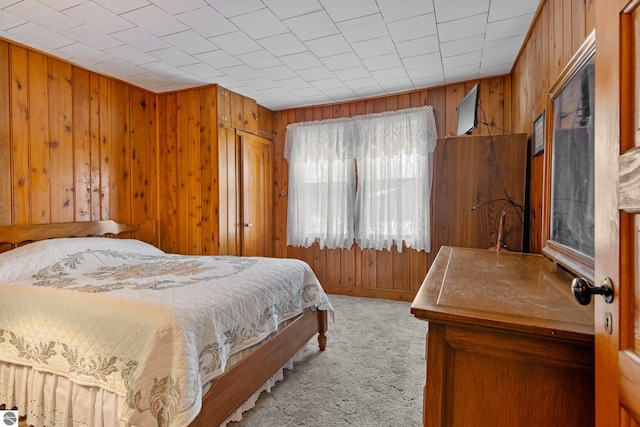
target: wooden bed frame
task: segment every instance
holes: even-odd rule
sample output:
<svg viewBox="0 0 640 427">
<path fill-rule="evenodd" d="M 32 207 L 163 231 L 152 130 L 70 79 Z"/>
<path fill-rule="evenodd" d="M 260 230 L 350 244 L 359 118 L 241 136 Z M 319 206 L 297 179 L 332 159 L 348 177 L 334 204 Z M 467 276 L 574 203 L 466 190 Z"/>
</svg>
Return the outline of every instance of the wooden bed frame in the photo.
<svg viewBox="0 0 640 427">
<path fill-rule="evenodd" d="M 322 310 L 306 310 L 303 314 L 290 323 L 278 333 L 261 344 L 252 353 L 235 364 L 223 374 L 216 378 L 203 398 L 201 411 L 192 423 L 190 427 L 218 426 L 224 422 L 272 376 L 317 334 L 320 351 L 326 348 L 327 312 Z M 53 238 L 91 236 L 116 236 L 123 233 L 131 233 L 131 236 L 148 243 L 155 237 L 155 223 L 150 219 L 138 225 L 121 224 L 111 220 L 76 222 L 29 225 L 0 226 L 0 244 L 5 243 L 15 246 L 23 243 Z"/>
</svg>

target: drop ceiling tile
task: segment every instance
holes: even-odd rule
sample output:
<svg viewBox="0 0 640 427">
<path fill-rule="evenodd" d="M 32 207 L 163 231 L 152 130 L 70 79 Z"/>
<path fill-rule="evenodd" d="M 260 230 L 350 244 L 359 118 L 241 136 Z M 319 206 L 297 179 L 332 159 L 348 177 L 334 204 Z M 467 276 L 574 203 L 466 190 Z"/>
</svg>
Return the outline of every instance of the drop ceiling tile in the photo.
<svg viewBox="0 0 640 427">
<path fill-rule="evenodd" d="M 30 22 L 43 28 L 58 32 L 81 25 L 81 22 L 68 16 L 37 1 L 33 0 L 24 0 L 11 6 L 4 8 L 5 11 Z"/>
<path fill-rule="evenodd" d="M 228 53 L 221 49 L 218 50 L 207 52 L 200 54 L 193 55 L 199 59 L 215 68 L 222 68 L 234 66 L 242 64 L 241 62 Z"/>
<path fill-rule="evenodd" d="M 239 29 L 225 17 L 211 7 L 204 7 L 195 10 L 175 15 L 176 18 L 202 36 L 207 38 L 233 32 Z"/>
<path fill-rule="evenodd" d="M 366 40 L 360 42 L 352 43 L 351 46 L 354 51 L 361 59 L 384 55 L 392 53 L 396 51 L 396 47 L 390 36 L 388 36 Z"/>
<path fill-rule="evenodd" d="M 151 3 L 147 0 L 94 0 L 95 3 L 97 3 L 117 15 L 118 15 L 140 8 L 148 5 Z"/>
<path fill-rule="evenodd" d="M 353 90 L 356 91 L 360 89 L 365 89 L 369 88 L 376 87 L 380 89 L 378 82 L 372 77 L 357 79 L 346 82 L 346 85 Z"/>
<path fill-rule="evenodd" d="M 401 57 L 408 57 L 435 52 L 439 52 L 439 42 L 437 36 L 426 37 L 402 42 L 396 44 L 398 52 Z"/>
<path fill-rule="evenodd" d="M 381 82 L 380 81 L 380 86 L 386 91 L 384 92 L 391 93 L 402 92 L 415 89 L 411 80 L 406 76 L 395 79 L 387 79 Z"/>
<path fill-rule="evenodd" d="M 422 69 L 432 67 L 435 63 L 441 70 L 441 56 L 438 52 L 434 53 L 419 55 L 402 59 L 403 64 L 408 71 L 418 69 Z"/>
<path fill-rule="evenodd" d="M 497 40 L 527 33 L 531 22 L 533 18 L 533 14 L 527 14 L 516 17 L 498 21 L 491 22 L 487 23 L 485 39 L 487 41 Z"/>
<path fill-rule="evenodd" d="M 412 81 L 428 78 L 443 78 L 443 74 L 444 72 L 441 64 L 436 64 L 425 68 L 409 70 L 407 72 Z"/>
<path fill-rule="evenodd" d="M 199 34 L 192 30 L 188 30 L 162 37 L 162 40 L 180 49 L 189 54 L 194 54 L 201 53 L 218 49 L 220 48 Z"/>
<path fill-rule="evenodd" d="M 360 88 L 352 88 L 354 92 L 358 95 L 359 98 L 366 98 L 371 97 L 378 96 L 382 93 L 384 93 L 384 91 L 380 86 L 376 84 L 375 86 Z"/>
<path fill-rule="evenodd" d="M 285 89 L 276 87 L 269 87 L 271 88 L 266 88 L 262 90 L 259 92 L 270 97 L 279 98 L 284 97 L 288 97 L 292 96 L 291 92 Z"/>
<path fill-rule="evenodd" d="M 382 85 L 385 80 L 392 80 L 402 78 L 408 78 L 406 70 L 402 67 L 396 67 L 392 68 L 389 68 L 375 71 L 371 71 L 372 76 Z"/>
<path fill-rule="evenodd" d="M 140 64 L 140 68 L 155 74 L 164 76 L 166 78 L 173 76 L 177 76 L 184 75 L 185 71 L 166 63 L 160 61 L 150 62 L 151 63 Z"/>
<path fill-rule="evenodd" d="M 341 34 L 337 34 L 329 36 L 311 40 L 305 42 L 305 45 L 319 58 L 351 52 L 352 49 Z"/>
<path fill-rule="evenodd" d="M 198 62 L 198 63 L 182 66 L 178 68 L 184 72 L 193 76 L 197 78 L 204 79 L 212 79 L 219 76 L 225 74 L 203 62 Z"/>
<path fill-rule="evenodd" d="M 315 80 L 311 82 L 312 85 L 322 91 L 324 91 L 328 89 L 333 89 L 341 87 L 344 87 L 344 84 L 339 80 L 334 77 L 333 78 L 327 79 Z"/>
<path fill-rule="evenodd" d="M 362 65 L 362 62 L 358 56 L 353 53 L 347 53 L 338 55 L 322 58 L 321 60 L 330 70 L 334 71 L 343 69 L 350 68 Z"/>
<path fill-rule="evenodd" d="M 339 22 L 374 14 L 379 13 L 378 5 L 375 0 L 351 0 L 347 1 L 343 0 L 320 0 L 325 9 L 334 22 Z"/>
<path fill-rule="evenodd" d="M 266 6 L 259 0 L 205 0 L 224 16 L 227 18 L 247 13 L 264 8 Z"/>
<path fill-rule="evenodd" d="M 291 89 L 290 92 L 295 95 L 299 96 L 301 98 L 305 98 L 309 97 L 320 96 L 321 94 L 320 90 L 312 86 L 305 86 L 307 87 L 303 87 L 295 89 Z"/>
<path fill-rule="evenodd" d="M 481 74 L 492 75 L 498 75 L 509 74 L 511 70 L 512 66 L 512 64 L 501 64 L 503 65 L 487 66 L 481 65 L 480 70 Z"/>
<path fill-rule="evenodd" d="M 482 68 L 499 66 L 500 65 L 512 65 L 514 61 L 514 57 L 512 52 L 503 52 L 496 54 L 483 55 L 481 63 Z"/>
<path fill-rule="evenodd" d="M 114 57 L 100 50 L 78 43 L 77 43 L 59 48 L 59 50 L 64 53 L 66 57 L 89 69 L 93 69 L 95 64 L 111 60 Z"/>
<path fill-rule="evenodd" d="M 477 51 L 460 55 L 448 57 L 443 57 L 443 65 L 446 75 L 448 70 L 453 68 L 468 67 L 475 69 L 479 67 L 482 51 Z"/>
<path fill-rule="evenodd" d="M 443 43 L 440 44 L 441 54 L 443 58 L 466 54 L 471 52 L 482 51 L 484 40 L 484 35 L 480 35 Z"/>
<path fill-rule="evenodd" d="M 16 26 L 21 25 L 27 22 L 27 20 L 21 18 L 16 16 L 0 10 L 0 30 L 6 30 Z"/>
<path fill-rule="evenodd" d="M 351 100 L 357 98 L 357 94 L 347 87 L 341 87 L 339 88 L 331 88 L 323 90 L 324 94 L 329 96 L 334 102 L 337 102 Z"/>
<path fill-rule="evenodd" d="M 430 36 L 437 34 L 437 29 L 434 14 L 426 14 L 393 22 L 388 24 L 389 31 L 393 40 L 396 42 L 400 42 Z"/>
<path fill-rule="evenodd" d="M 299 76 L 293 71 L 289 68 L 283 65 L 273 67 L 265 68 L 260 69 L 261 73 L 267 78 L 271 80 L 276 81 L 297 77 Z"/>
<path fill-rule="evenodd" d="M 255 39 L 260 39 L 281 34 L 288 32 L 287 28 L 270 10 L 265 8 L 231 18 L 230 21 L 252 38 Z"/>
<path fill-rule="evenodd" d="M 433 0 L 435 8 L 436 19 L 438 23 L 441 23 L 466 17 L 488 12 L 489 10 L 490 0 L 474 0 L 470 1 L 466 0 Z M 513 4 L 518 2 L 511 0 L 505 0 Z"/>
<path fill-rule="evenodd" d="M 165 12 L 161 9 L 154 5 L 151 5 L 120 15 L 124 18 L 147 30 L 153 34 L 159 37 L 178 32 L 187 30 L 188 28 L 178 20 Z"/>
<path fill-rule="evenodd" d="M 74 7 L 88 0 L 38 0 L 39 2 L 48 6 L 58 11 L 62 11 L 71 7 Z M 12 1 L 12 3 L 16 3 L 19 1 L 15 0 L 17 1 Z M 1 5 L 0 5 L 0 8 L 6 7 Z"/>
<path fill-rule="evenodd" d="M 149 33 L 138 28 L 132 28 L 111 34 L 112 37 L 125 43 L 142 51 L 147 52 L 172 46 L 160 38 L 156 37 Z"/>
<path fill-rule="evenodd" d="M 441 86 L 445 80 L 444 75 L 439 75 L 437 76 L 428 77 L 420 78 L 412 78 L 413 85 L 417 88 L 427 88 L 435 86 Z"/>
<path fill-rule="evenodd" d="M 248 35 L 241 31 L 237 31 L 235 32 L 209 38 L 208 40 L 227 52 L 232 55 L 237 55 L 257 51 L 261 49 L 261 46 L 249 37 Z"/>
<path fill-rule="evenodd" d="M 516 1 L 510 0 L 492 0 L 490 9 L 489 10 L 489 22 L 492 22 L 515 17 L 521 15 L 534 14 L 538 8 L 539 0 L 520 0 Z"/>
<path fill-rule="evenodd" d="M 248 66 L 256 70 L 260 70 L 266 68 L 270 68 L 282 65 L 281 61 L 275 57 L 265 50 L 260 50 L 255 52 L 239 55 L 236 57 Z"/>
<path fill-rule="evenodd" d="M 176 67 L 182 67 L 180 66 L 190 65 L 199 62 L 199 60 L 187 53 L 182 50 L 172 46 L 164 49 L 157 50 L 150 52 L 150 55 L 167 63 Z"/>
<path fill-rule="evenodd" d="M 259 40 L 259 43 L 272 54 L 277 57 L 308 51 L 306 47 L 297 37 L 290 33 L 280 35 Z"/>
<path fill-rule="evenodd" d="M 154 4 L 164 11 L 169 15 L 173 15 L 193 10 L 198 9 L 207 5 L 206 1 L 200 0 L 182 0 L 178 1 L 172 0 L 154 0 Z"/>
<path fill-rule="evenodd" d="M 14 34 L 26 40 L 36 43 L 40 46 L 46 48 L 46 52 L 49 53 L 53 48 L 53 50 L 76 43 L 77 42 L 56 32 L 30 22 L 12 28 L 7 31 L 8 34 Z"/>
<path fill-rule="evenodd" d="M 285 19 L 317 11 L 322 9 L 322 5 L 316 0 L 298 0 L 294 1 L 288 0 L 262 0 L 265 5 L 280 19 Z"/>
<path fill-rule="evenodd" d="M 493 54 L 508 53 L 514 54 L 514 59 L 522 45 L 525 35 L 523 34 L 499 40 L 485 41 L 484 46 L 484 50 Z"/>
<path fill-rule="evenodd" d="M 97 64 L 97 65 L 108 74 L 115 72 L 122 76 L 129 77 L 145 73 L 146 71 L 145 69 L 118 58 L 113 58 L 115 59 Z"/>
<path fill-rule="evenodd" d="M 334 23 L 324 10 L 284 20 L 284 24 L 302 41 L 320 38 L 338 33 L 339 31 Z"/>
<path fill-rule="evenodd" d="M 299 77 L 291 78 L 278 81 L 278 84 L 284 88 L 292 91 L 310 87 L 309 83 L 303 79 Z"/>
<path fill-rule="evenodd" d="M 321 66 L 310 68 L 297 70 L 297 74 L 304 79 L 309 82 L 313 82 L 313 81 L 330 79 L 335 77 L 334 73 L 327 68 L 323 65 L 319 65 Z"/>
<path fill-rule="evenodd" d="M 348 82 L 352 80 L 358 80 L 371 77 L 371 75 L 367 68 L 363 66 L 356 67 L 340 70 L 333 72 L 340 80 L 344 82 Z"/>
<path fill-rule="evenodd" d="M 84 24 L 61 32 L 61 34 L 89 47 L 96 49 L 101 50 L 117 46 L 123 44 L 123 42 L 111 36 L 99 31 L 88 25 Z"/>
<path fill-rule="evenodd" d="M 244 64 L 234 66 L 221 69 L 227 76 L 231 77 L 240 81 L 251 79 L 255 79 L 261 76 L 256 71 Z"/>
<path fill-rule="evenodd" d="M 354 43 L 360 41 L 386 36 L 389 34 L 385 23 L 380 13 L 368 16 L 338 23 L 338 27 L 348 41 Z"/>
<path fill-rule="evenodd" d="M 260 89 L 265 90 L 270 90 L 278 88 L 278 84 L 264 77 L 260 77 L 255 79 L 243 80 L 247 87 L 251 89 L 254 95 L 258 93 Z M 248 94 L 244 96 L 249 96 Z"/>
<path fill-rule="evenodd" d="M 402 1 L 394 0 L 376 0 L 382 13 L 384 20 L 388 23 L 403 19 L 409 18 L 415 16 L 434 12 L 433 1 L 417 0 L 406 0 Z"/>
<path fill-rule="evenodd" d="M 90 23 L 91 26 L 104 33 L 109 34 L 132 28 L 136 25 L 121 17 L 95 2 L 87 2 L 66 10 L 64 13 L 80 21 Z M 99 17 L 99 19 L 94 18 Z"/>
<path fill-rule="evenodd" d="M 284 64 L 288 66 L 293 70 L 298 70 L 320 66 L 321 62 L 309 51 L 290 55 L 283 56 L 279 58 Z"/>
<path fill-rule="evenodd" d="M 471 36 L 484 34 L 487 28 L 487 23 L 488 13 L 483 13 L 468 17 L 442 23 L 438 24 L 438 32 L 440 42 L 448 42 L 454 40 L 462 39 Z"/>
<path fill-rule="evenodd" d="M 18 34 L 14 33 L 9 33 L 8 31 L 4 31 L 0 29 L 0 37 L 2 37 L 17 43 L 31 46 L 30 44 L 30 40 Z"/>
<path fill-rule="evenodd" d="M 472 66 L 468 65 L 464 66 L 445 70 L 445 79 L 447 83 L 451 83 L 476 79 L 479 77 L 479 66 Z"/>
<path fill-rule="evenodd" d="M 123 44 L 119 46 L 103 50 L 104 52 L 122 60 L 132 64 L 137 65 L 153 62 L 157 61 L 157 58 L 131 46 Z"/>
<path fill-rule="evenodd" d="M 384 55 L 376 57 L 363 59 L 362 61 L 369 71 L 377 71 L 387 69 L 401 67 L 403 63 L 397 53 L 391 53 L 393 54 Z"/>
</svg>

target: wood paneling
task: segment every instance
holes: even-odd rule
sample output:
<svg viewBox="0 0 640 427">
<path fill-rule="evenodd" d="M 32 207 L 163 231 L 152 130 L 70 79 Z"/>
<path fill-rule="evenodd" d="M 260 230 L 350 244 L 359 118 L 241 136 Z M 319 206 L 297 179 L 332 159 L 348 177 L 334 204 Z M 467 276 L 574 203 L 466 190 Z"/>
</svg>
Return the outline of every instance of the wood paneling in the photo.
<svg viewBox="0 0 640 427">
<path fill-rule="evenodd" d="M 433 105 L 439 138 L 455 133 L 457 122 L 457 104 L 476 83 L 481 83 L 480 103 L 481 107 L 480 119 L 490 125 L 481 125 L 474 131 L 474 135 L 501 134 L 511 127 L 510 101 L 511 85 L 509 76 L 493 78 L 456 84 L 430 89 L 376 98 L 335 104 L 279 111 L 275 113 L 275 214 L 275 256 L 301 259 L 309 263 L 323 285 L 329 292 L 407 300 L 413 299 L 435 255 L 437 247 L 430 254 L 405 248 L 399 253 L 395 248 L 391 251 L 361 250 L 356 244 L 350 249 L 320 249 L 316 243 L 308 249 L 286 246 L 287 193 L 288 189 L 288 165 L 284 155 L 284 140 L 287 124 L 296 122 L 353 116 L 429 105 Z"/>
<path fill-rule="evenodd" d="M 0 67 L 5 71 L 0 74 L 0 108 L 7 113 L 0 118 L 0 221 L 4 224 L 21 224 L 112 219 L 124 222 L 138 221 L 146 217 L 157 219 L 156 107 L 154 94 L 102 76 L 40 53 L 0 40 Z"/>
<path fill-rule="evenodd" d="M 594 0 L 546 0 L 541 3 L 537 16 L 513 69 L 511 76 L 511 97 L 512 131 L 531 135 L 533 122 L 540 112 L 549 108 L 548 91 L 574 53 L 594 28 L 595 23 Z M 528 244 L 525 250 L 535 253 L 542 253 L 542 221 L 543 205 L 544 155 L 530 156 L 528 191 L 529 195 L 527 204 L 529 229 Z"/>
<path fill-rule="evenodd" d="M 226 218 L 218 211 L 218 187 L 221 180 L 219 176 L 218 151 L 217 141 L 218 137 L 217 112 L 218 99 L 215 85 L 205 87 L 158 95 L 158 143 L 160 171 L 158 182 L 159 202 L 159 227 L 161 234 L 159 247 L 167 252 L 187 254 L 218 254 L 218 220 Z"/>
</svg>

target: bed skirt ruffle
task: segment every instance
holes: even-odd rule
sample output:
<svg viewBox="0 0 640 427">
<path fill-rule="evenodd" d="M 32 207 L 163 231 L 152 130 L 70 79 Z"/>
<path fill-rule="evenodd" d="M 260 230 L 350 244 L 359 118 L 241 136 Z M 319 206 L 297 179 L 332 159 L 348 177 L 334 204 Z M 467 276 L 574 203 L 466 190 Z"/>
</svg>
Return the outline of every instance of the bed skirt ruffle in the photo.
<svg viewBox="0 0 640 427">
<path fill-rule="evenodd" d="M 40 427 L 50 426 L 71 427 L 79 426 L 112 427 L 136 427 L 120 421 L 119 417 L 120 409 L 125 403 L 125 398 L 96 387 L 80 385 L 54 374 L 38 371 L 28 367 L 0 362 L 0 405 L 5 404 L 7 409 L 16 407 L 20 417 L 26 417 L 26 422 L 29 426 Z M 241 421 L 243 413 L 253 408 L 263 390 L 269 393 L 274 385 L 284 377 L 284 369 L 290 369 L 302 350 L 280 369 L 234 412 L 224 424 Z"/>
</svg>

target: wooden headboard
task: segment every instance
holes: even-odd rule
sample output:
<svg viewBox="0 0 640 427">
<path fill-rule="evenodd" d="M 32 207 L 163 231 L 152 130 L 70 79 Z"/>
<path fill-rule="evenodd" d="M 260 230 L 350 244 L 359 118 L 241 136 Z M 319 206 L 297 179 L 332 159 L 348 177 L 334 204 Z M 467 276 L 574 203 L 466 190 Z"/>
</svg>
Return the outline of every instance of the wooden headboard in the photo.
<svg viewBox="0 0 640 427">
<path fill-rule="evenodd" d="M 124 224 L 111 220 L 90 221 L 41 224 L 21 225 L 0 226 L 0 243 L 7 243 L 15 245 L 27 242 L 43 240 L 53 238 L 116 235 L 127 232 L 131 232 L 138 239 L 148 243 L 152 241 L 155 235 L 155 222 L 151 219 L 146 219 L 142 223 L 135 225 Z"/>
</svg>

